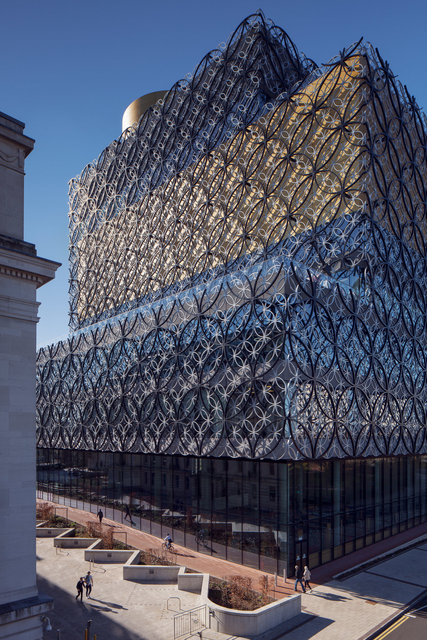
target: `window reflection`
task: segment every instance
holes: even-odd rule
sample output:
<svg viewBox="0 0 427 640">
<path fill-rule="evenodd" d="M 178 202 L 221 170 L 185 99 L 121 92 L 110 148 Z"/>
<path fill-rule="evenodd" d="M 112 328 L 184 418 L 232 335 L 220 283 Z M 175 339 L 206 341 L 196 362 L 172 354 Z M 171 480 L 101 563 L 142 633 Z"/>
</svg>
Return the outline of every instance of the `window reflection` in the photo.
<svg viewBox="0 0 427 640">
<path fill-rule="evenodd" d="M 37 466 L 38 497 L 95 512 L 102 506 L 106 517 L 122 522 L 129 506 L 136 527 L 162 538 L 168 531 L 178 543 L 200 551 L 270 572 L 292 571 L 296 562 L 308 562 L 312 568 L 425 521 L 427 517 L 427 456 L 358 460 L 295 462 L 266 462 L 258 460 L 204 459 L 187 456 L 166 456 L 39 449 Z"/>
</svg>

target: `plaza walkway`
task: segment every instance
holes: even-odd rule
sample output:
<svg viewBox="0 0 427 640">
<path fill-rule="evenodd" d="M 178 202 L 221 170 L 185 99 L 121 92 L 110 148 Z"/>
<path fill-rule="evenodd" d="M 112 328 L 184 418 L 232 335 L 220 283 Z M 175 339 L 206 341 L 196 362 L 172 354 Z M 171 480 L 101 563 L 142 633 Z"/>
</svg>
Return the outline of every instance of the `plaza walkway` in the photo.
<svg viewBox="0 0 427 640">
<path fill-rule="evenodd" d="M 411 531 L 411 535 L 419 536 L 408 549 L 396 553 L 382 561 L 376 561 L 371 547 L 353 555 L 353 566 L 358 561 L 370 560 L 370 565 L 354 571 L 342 579 L 330 579 L 332 572 L 350 569 L 349 556 L 314 572 L 316 580 L 313 592 L 302 596 L 303 613 L 294 620 L 295 627 L 288 633 L 277 628 L 259 640 L 363 640 L 369 638 L 372 632 L 402 613 L 408 604 L 424 594 L 427 588 L 427 532 L 425 526 Z M 121 566 L 113 565 L 95 566 L 94 600 L 85 600 L 82 605 L 75 602 L 75 582 L 79 575 L 84 575 L 89 567 L 82 550 L 71 550 L 56 552 L 51 539 L 37 539 L 39 590 L 55 598 L 55 607 L 51 617 L 53 630 L 45 634 L 46 640 L 57 638 L 56 629 L 61 628 L 60 640 L 73 640 L 84 636 L 82 630 L 89 618 L 98 631 L 97 640 L 173 640 L 173 617 L 178 610 L 190 609 L 198 604 L 198 596 L 180 592 L 175 585 L 142 585 L 122 580 Z M 223 578 L 238 574 L 252 578 L 255 587 L 262 572 L 205 555 L 182 547 L 177 547 L 176 561 L 192 569 Z M 104 526 L 114 528 L 116 538 L 141 549 L 160 549 L 161 541 L 155 537 L 107 519 Z M 97 517 L 93 514 L 69 507 L 55 506 L 58 512 L 77 522 L 84 523 Z M 277 599 L 293 594 L 293 580 L 284 585 L 281 578 L 272 593 Z M 386 551 L 385 547 L 394 542 L 393 547 L 410 540 L 409 532 L 383 544 L 374 546 L 377 553 Z M 207 628 L 203 633 L 204 640 L 231 640 Z M 181 598 L 179 606 L 167 610 L 167 599 L 173 595 Z M 401 624 L 403 629 L 407 617 L 403 616 Z"/>
<path fill-rule="evenodd" d="M 170 560 L 195 571 L 204 572 L 221 579 L 226 579 L 233 575 L 240 575 L 250 578 L 253 583 L 253 587 L 257 588 L 260 578 L 267 574 L 256 569 L 246 567 L 187 548 L 174 543 L 175 552 L 170 554 Z M 145 551 L 153 550 L 162 554 L 161 547 L 163 540 L 148 533 L 137 530 L 128 525 L 121 524 L 104 517 L 102 523 L 103 527 L 113 528 L 116 539 L 138 549 Z M 54 507 L 56 514 L 67 518 L 80 524 L 84 525 L 88 522 L 98 522 L 96 515 L 90 512 L 70 507 L 58 505 L 52 502 L 38 500 L 38 502 L 46 502 Z M 274 577 L 271 575 L 271 596 L 277 599 L 294 594 L 293 582 L 289 581 L 285 584 L 282 578 L 278 578 L 278 584 L 274 585 Z"/>
<path fill-rule="evenodd" d="M 54 610 L 49 613 L 52 630 L 45 633 L 44 640 L 85 640 L 84 630 L 90 619 L 92 631 L 98 640 L 174 640 L 174 616 L 182 611 L 193 609 L 201 603 L 195 594 L 179 591 L 176 585 L 159 585 L 141 584 L 122 580 L 122 565 L 96 565 L 92 568 L 84 559 L 84 551 L 80 549 L 58 550 L 54 548 L 52 539 L 40 537 L 37 541 L 37 568 L 39 591 L 54 598 Z M 372 632 L 397 616 L 399 627 L 405 633 L 405 625 L 412 619 L 402 613 L 409 602 L 426 593 L 427 579 L 425 568 L 427 560 L 427 543 L 420 542 L 411 548 L 389 559 L 378 563 L 343 580 L 334 580 L 316 587 L 313 592 L 302 596 L 303 613 L 291 620 L 293 627 L 278 627 L 256 640 L 367 640 Z M 75 583 L 80 575 L 85 575 L 90 567 L 93 573 L 94 587 L 91 598 L 78 602 L 75 598 Z M 203 640 L 247 640 L 221 634 L 206 628 L 203 632 Z M 427 637 L 427 619 L 424 628 L 421 637 Z M 199 640 L 196 633 L 190 640 Z"/>
<path fill-rule="evenodd" d="M 424 524 L 369 546 L 317 568 L 312 573 L 313 578 L 312 582 L 316 587 L 329 581 L 337 574 L 349 570 L 358 565 L 375 559 L 380 555 L 410 542 L 427 533 L 427 526 Z M 250 578 L 255 589 L 261 577 L 266 575 L 265 572 L 238 564 L 173 543 L 176 553 L 172 554 L 171 560 L 196 571 L 208 573 L 213 576 L 222 579 L 226 579 L 233 575 L 238 575 Z M 104 517 L 102 525 L 113 529 L 116 539 L 138 549 L 146 551 L 153 549 L 157 552 L 161 551 L 162 540 L 148 533 L 135 529 L 128 525 Z M 46 500 L 38 500 L 38 502 L 46 502 L 54 507 L 56 513 L 84 525 L 89 521 L 98 522 L 96 515 L 88 511 L 60 505 Z M 285 584 L 282 576 L 277 576 L 277 585 L 273 577 L 270 573 L 271 585 L 270 595 L 276 599 L 294 594 L 294 582 L 290 577 Z"/>
</svg>

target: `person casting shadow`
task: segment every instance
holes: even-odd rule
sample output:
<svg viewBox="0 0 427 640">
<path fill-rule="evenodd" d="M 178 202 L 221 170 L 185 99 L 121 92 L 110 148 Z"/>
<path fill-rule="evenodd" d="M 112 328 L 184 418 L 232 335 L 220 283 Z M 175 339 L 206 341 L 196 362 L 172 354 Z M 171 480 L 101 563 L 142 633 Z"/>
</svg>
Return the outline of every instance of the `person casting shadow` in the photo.
<svg viewBox="0 0 427 640">
<path fill-rule="evenodd" d="M 294 590 L 298 592 L 298 583 L 300 583 L 303 591 L 305 594 L 306 590 L 302 579 L 303 576 L 302 571 L 299 565 L 295 565 L 295 583 Z"/>
</svg>

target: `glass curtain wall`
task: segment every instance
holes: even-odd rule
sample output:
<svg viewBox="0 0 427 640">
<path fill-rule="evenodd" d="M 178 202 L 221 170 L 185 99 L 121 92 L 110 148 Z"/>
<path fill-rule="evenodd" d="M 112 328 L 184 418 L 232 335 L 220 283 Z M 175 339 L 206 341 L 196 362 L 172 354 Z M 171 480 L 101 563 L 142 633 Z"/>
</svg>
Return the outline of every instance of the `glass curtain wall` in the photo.
<svg viewBox="0 0 427 640">
<path fill-rule="evenodd" d="M 277 462 L 59 450 L 38 449 L 38 497 L 97 513 L 101 505 L 106 517 L 126 523 L 126 504 L 130 508 L 133 526 L 161 538 L 169 532 L 178 544 L 271 573 L 291 571 L 296 563 L 309 564 L 312 568 L 419 524 L 427 519 L 427 456 L 337 461 Z"/>
</svg>

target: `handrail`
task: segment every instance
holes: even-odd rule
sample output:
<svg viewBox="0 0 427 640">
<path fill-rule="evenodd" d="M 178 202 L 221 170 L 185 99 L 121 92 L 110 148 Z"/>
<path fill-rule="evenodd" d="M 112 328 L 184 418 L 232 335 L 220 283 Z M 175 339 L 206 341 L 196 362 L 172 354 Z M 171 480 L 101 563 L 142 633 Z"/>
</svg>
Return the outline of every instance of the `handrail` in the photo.
<svg viewBox="0 0 427 640">
<path fill-rule="evenodd" d="M 174 616 L 174 639 L 188 637 L 197 633 L 201 637 L 202 630 L 207 628 L 206 620 L 207 618 L 207 605 L 202 605 L 193 609 L 179 613 Z"/>
</svg>

